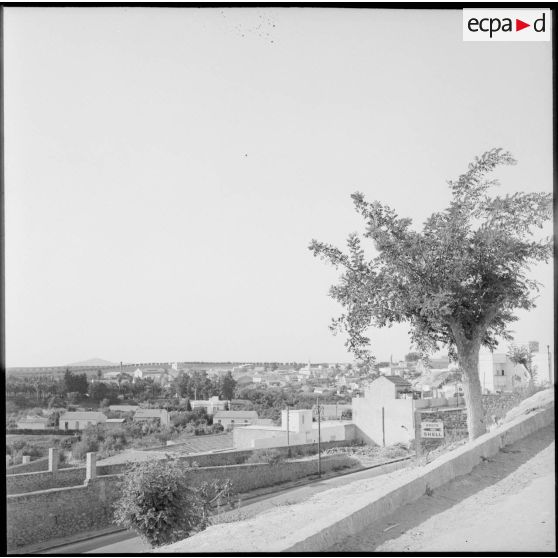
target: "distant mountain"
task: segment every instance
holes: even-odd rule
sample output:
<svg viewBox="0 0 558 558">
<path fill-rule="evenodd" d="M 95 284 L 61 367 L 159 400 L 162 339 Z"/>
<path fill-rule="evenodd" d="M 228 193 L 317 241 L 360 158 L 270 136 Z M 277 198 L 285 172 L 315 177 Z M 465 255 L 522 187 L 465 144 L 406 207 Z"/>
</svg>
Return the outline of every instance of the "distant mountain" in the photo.
<svg viewBox="0 0 558 558">
<path fill-rule="evenodd" d="M 115 366 L 119 363 L 114 363 L 103 359 L 97 358 L 93 358 L 88 360 L 84 361 L 77 362 L 66 365 L 69 366 L 74 367 L 83 366 Z"/>
</svg>

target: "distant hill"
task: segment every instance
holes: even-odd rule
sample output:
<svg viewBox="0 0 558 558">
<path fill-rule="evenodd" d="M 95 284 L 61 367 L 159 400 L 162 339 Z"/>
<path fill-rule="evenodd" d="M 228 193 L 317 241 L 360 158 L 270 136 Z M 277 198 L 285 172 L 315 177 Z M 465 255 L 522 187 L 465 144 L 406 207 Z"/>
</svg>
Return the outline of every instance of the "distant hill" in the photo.
<svg viewBox="0 0 558 558">
<path fill-rule="evenodd" d="M 102 359 L 98 358 L 93 358 L 88 360 L 73 363 L 66 365 L 71 367 L 86 366 L 116 366 L 119 364 Z"/>
</svg>

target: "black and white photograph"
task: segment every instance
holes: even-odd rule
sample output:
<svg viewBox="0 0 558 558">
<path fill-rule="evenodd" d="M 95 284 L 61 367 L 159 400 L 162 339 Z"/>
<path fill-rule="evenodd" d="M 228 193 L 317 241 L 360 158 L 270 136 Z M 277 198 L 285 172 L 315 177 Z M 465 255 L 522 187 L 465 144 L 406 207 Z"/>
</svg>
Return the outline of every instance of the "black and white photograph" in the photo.
<svg viewBox="0 0 558 558">
<path fill-rule="evenodd" d="M 526 4 L 218 3 L 6 3 L 1 4 L 2 330 L 6 448 L 5 555 L 280 554 L 547 554 L 556 553 L 554 211 L 556 113 L 555 109 L 554 9 L 548 4 Z"/>
</svg>

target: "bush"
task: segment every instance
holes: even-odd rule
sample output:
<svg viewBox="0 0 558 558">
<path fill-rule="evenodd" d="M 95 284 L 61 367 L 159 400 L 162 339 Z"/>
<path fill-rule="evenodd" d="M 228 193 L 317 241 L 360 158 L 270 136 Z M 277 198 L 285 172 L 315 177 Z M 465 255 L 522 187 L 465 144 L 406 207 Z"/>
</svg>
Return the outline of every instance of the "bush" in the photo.
<svg viewBox="0 0 558 558">
<path fill-rule="evenodd" d="M 230 497 L 231 481 L 206 483 L 197 488 L 190 486 L 187 479 L 188 465 L 175 459 L 162 461 L 151 461 L 136 463 L 128 470 L 122 481 L 120 498 L 115 504 L 115 517 L 116 523 L 137 533 L 153 547 L 169 544 L 188 537 L 193 534 L 206 528 L 209 523 L 209 514 L 214 505 Z"/>
<path fill-rule="evenodd" d="M 273 449 L 262 449 L 254 451 L 252 455 L 246 460 L 246 463 L 268 463 L 273 465 L 277 464 L 283 460 L 282 456 L 277 450 Z"/>
<path fill-rule="evenodd" d="M 72 448 L 72 454 L 73 458 L 77 460 L 81 460 L 85 459 L 87 452 L 97 452 L 99 448 L 98 443 L 93 443 L 89 441 L 85 440 L 80 441 L 75 443 Z"/>
<path fill-rule="evenodd" d="M 101 452 L 107 456 L 122 450 L 127 446 L 127 442 L 126 431 L 122 429 L 116 429 L 107 433 L 103 442 L 101 443 L 100 448 Z"/>
</svg>

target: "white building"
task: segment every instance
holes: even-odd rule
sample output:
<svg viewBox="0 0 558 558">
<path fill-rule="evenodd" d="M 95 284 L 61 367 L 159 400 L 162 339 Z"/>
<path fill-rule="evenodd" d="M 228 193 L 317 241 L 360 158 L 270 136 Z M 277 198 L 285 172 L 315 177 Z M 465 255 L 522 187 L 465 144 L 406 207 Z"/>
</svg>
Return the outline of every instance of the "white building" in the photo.
<svg viewBox="0 0 558 558">
<path fill-rule="evenodd" d="M 406 380 L 398 376 L 381 376 L 364 389 L 364 397 L 352 398 L 352 421 L 357 429 L 356 436 L 366 442 L 381 445 L 391 445 L 399 442 L 406 443 L 414 438 L 414 416 L 416 411 L 422 408 L 455 405 L 456 400 L 447 398 L 413 399 L 411 384 Z"/>
<path fill-rule="evenodd" d="M 22 429 L 43 430 L 47 429 L 49 420 L 48 418 L 37 416 L 36 415 L 32 416 L 28 416 L 25 418 L 17 421 L 17 429 Z"/>
<path fill-rule="evenodd" d="M 218 396 L 213 396 L 206 400 L 191 400 L 190 403 L 191 409 L 193 410 L 197 408 L 204 408 L 208 415 L 213 415 L 218 411 L 223 411 L 230 407 L 230 402 L 226 400 L 220 400 Z"/>
<path fill-rule="evenodd" d="M 266 448 L 313 443 L 318 442 L 318 423 L 312 421 L 312 409 L 302 410 L 282 410 L 281 426 L 273 426 L 253 425 L 233 429 L 233 444 L 236 449 L 245 449 Z M 354 430 L 350 421 L 337 421 L 322 421 L 320 425 L 321 442 L 325 442 L 337 440 L 348 440 L 353 438 Z"/>
<path fill-rule="evenodd" d="M 479 353 L 479 362 L 478 369 L 481 386 L 483 393 L 511 392 L 520 387 L 524 387 L 528 385 L 530 377 L 528 372 L 522 364 L 516 364 L 504 353 L 494 353 L 483 347 Z"/>
<path fill-rule="evenodd" d="M 103 413 L 99 412 L 68 412 L 59 417 L 59 430 L 65 431 L 68 430 L 83 430 L 89 426 L 93 425 L 104 424 L 108 418 Z"/>
</svg>

